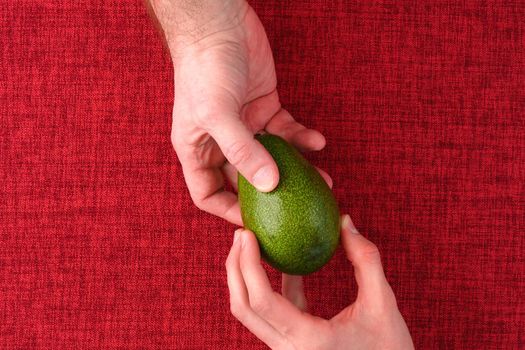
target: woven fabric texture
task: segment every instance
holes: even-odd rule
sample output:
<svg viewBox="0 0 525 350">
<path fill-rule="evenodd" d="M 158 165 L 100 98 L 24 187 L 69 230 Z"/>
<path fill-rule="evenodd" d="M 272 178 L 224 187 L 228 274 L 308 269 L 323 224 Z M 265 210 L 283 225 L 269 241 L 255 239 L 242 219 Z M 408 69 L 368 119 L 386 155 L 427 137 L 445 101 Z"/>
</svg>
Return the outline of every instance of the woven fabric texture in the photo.
<svg viewBox="0 0 525 350">
<path fill-rule="evenodd" d="M 0 11 L 0 349 L 265 349 L 263 345 L 230 315 L 224 264 L 235 227 L 193 207 L 170 141 L 171 110 L 174 96 L 172 62 L 142 1 L 4 1 Z M 282 103 L 301 123 L 324 132 L 328 142 L 326 149 L 307 158 L 331 174 L 342 211 L 350 213 L 361 232 L 379 247 L 387 274 L 418 349 L 525 349 L 525 13 L 524 1 L 303 1 L 260 0 L 251 2 L 265 26 L 274 51 Z M 340 250 L 327 266 L 304 280 L 312 313 L 330 318 L 355 298 L 356 288 L 350 264 Z M 278 273 L 270 270 L 271 281 L 278 287 Z"/>
</svg>

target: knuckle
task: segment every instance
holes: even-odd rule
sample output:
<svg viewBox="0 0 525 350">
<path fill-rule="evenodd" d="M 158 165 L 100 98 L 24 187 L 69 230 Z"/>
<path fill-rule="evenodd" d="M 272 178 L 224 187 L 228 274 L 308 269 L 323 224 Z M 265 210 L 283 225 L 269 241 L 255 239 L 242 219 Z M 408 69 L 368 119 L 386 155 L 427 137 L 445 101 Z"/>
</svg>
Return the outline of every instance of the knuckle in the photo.
<svg viewBox="0 0 525 350">
<path fill-rule="evenodd" d="M 250 298 L 250 306 L 254 312 L 255 312 L 260 315 L 267 315 L 270 309 L 270 305 L 266 299 L 259 296 L 256 297 L 254 297 Z"/>
<path fill-rule="evenodd" d="M 190 133 L 188 128 L 184 129 L 173 129 L 170 136 L 170 140 L 173 147 L 179 157 L 182 156 L 183 158 L 182 160 L 186 160 L 190 156 L 195 157 L 190 153 L 191 148 L 189 148 L 191 140 L 192 135 Z"/>
<path fill-rule="evenodd" d="M 225 262 L 225 267 L 228 273 L 238 264 L 238 255 L 233 254 L 233 249 L 231 249 Z"/>
<path fill-rule="evenodd" d="M 199 198 L 193 198 L 193 201 L 196 207 L 201 210 L 206 211 L 207 211 L 207 206 L 205 201 Z"/>
<path fill-rule="evenodd" d="M 215 125 L 217 125 L 218 121 L 218 117 L 217 114 L 215 114 L 207 112 L 197 112 L 195 115 L 195 119 L 196 123 L 204 128 Z"/>
<path fill-rule="evenodd" d="M 203 127 L 217 125 L 219 118 L 219 114 L 212 112 L 217 109 L 213 107 L 209 102 L 207 104 L 204 100 L 201 102 L 196 104 L 196 106 L 193 111 L 193 117 L 195 122 Z"/>
<path fill-rule="evenodd" d="M 358 259 L 366 263 L 375 263 L 380 262 L 381 259 L 379 250 L 376 245 L 372 243 L 369 243 L 361 249 L 358 253 Z"/>
<path fill-rule="evenodd" d="M 232 300 L 230 302 L 230 311 L 233 316 L 239 320 L 243 319 L 244 312 L 245 308 L 240 304 L 239 303 Z"/>
<path fill-rule="evenodd" d="M 232 260 L 231 253 L 230 253 L 227 258 L 224 264 L 224 265 L 226 269 L 226 270 L 230 270 L 232 266 Z"/>
<path fill-rule="evenodd" d="M 179 148 L 179 144 L 180 144 L 178 135 L 174 132 L 171 132 L 170 139 L 172 145 L 175 150 L 177 150 Z"/>
<path fill-rule="evenodd" d="M 235 142 L 226 147 L 225 156 L 230 162 L 233 166 L 237 167 L 245 162 L 250 159 L 251 155 L 251 149 L 250 145 L 244 142 Z"/>
</svg>

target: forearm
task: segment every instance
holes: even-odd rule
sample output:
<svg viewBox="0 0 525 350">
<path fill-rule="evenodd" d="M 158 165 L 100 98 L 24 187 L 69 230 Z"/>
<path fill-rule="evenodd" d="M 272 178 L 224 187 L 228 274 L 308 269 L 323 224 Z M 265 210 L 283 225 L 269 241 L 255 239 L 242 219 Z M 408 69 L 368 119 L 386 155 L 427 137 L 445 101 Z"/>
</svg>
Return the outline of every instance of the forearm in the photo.
<svg viewBox="0 0 525 350">
<path fill-rule="evenodd" d="M 149 0 L 156 16 L 163 30 L 171 50 L 173 50 L 178 46 L 190 43 L 215 32 L 225 29 L 229 26 L 234 26 L 247 10 L 248 4 L 243 0 Z"/>
</svg>

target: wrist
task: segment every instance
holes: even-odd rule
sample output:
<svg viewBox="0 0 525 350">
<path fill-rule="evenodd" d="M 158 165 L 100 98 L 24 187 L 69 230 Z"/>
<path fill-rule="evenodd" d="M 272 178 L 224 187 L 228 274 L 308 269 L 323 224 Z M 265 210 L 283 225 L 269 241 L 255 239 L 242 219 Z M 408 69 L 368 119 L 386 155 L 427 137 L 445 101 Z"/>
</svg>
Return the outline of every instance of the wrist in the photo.
<svg viewBox="0 0 525 350">
<path fill-rule="evenodd" d="M 229 30 L 235 28 L 240 25 L 249 7 L 248 3 L 244 0 L 150 0 L 156 15 L 162 27 L 172 54 L 175 54 L 183 48 L 213 34 Z"/>
</svg>

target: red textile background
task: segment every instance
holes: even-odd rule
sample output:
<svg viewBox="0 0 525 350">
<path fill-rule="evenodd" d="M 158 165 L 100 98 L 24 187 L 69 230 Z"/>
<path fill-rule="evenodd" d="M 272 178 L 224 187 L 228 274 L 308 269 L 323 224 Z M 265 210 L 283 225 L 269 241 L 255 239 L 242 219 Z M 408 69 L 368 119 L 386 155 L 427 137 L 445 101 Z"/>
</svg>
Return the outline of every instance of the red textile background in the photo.
<svg viewBox="0 0 525 350">
<path fill-rule="evenodd" d="M 171 62 L 141 0 L 63 1 L 4 1 L 0 13 L 0 349 L 264 349 L 263 345 L 230 315 L 224 268 L 234 226 L 197 210 L 190 201 L 169 136 L 173 91 Z M 342 210 L 351 214 L 361 232 L 380 247 L 387 274 L 418 349 L 525 349 L 525 83 L 524 1 L 296 1 L 261 0 L 252 2 L 265 25 L 274 51 L 283 104 L 302 122 L 323 132 L 329 141 L 326 150 L 308 157 L 331 174 Z M 313 312 L 329 318 L 352 301 L 356 291 L 350 265 L 340 251 L 322 271 L 306 278 L 307 293 Z"/>
</svg>

